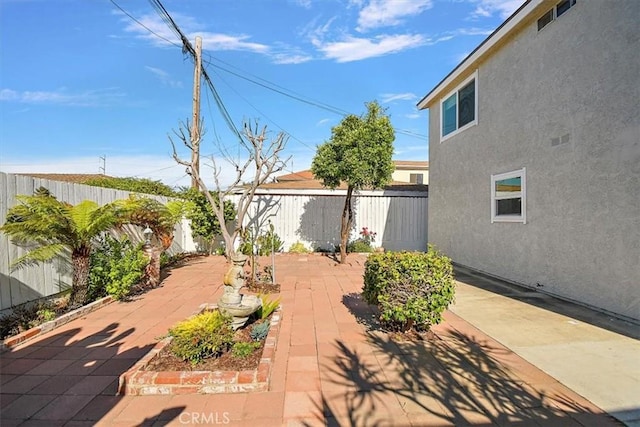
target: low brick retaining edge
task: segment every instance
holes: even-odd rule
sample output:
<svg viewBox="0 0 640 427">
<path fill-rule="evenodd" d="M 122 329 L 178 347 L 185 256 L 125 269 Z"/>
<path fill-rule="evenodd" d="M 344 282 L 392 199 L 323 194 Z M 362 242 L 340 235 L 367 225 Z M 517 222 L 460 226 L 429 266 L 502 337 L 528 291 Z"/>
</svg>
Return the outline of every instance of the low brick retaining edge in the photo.
<svg viewBox="0 0 640 427">
<path fill-rule="evenodd" d="M 38 336 L 54 329 L 80 317 L 98 309 L 114 301 L 111 296 L 107 296 L 77 309 L 64 314 L 61 316 L 51 321 L 46 322 L 21 333 L 5 339 L 0 345 L 0 353 L 11 350 L 14 347 Z"/>
<path fill-rule="evenodd" d="M 155 395 L 200 394 L 237 393 L 245 392 L 268 391 L 269 383 L 280 325 L 281 315 L 281 305 L 277 310 L 272 314 L 269 331 L 264 343 L 262 356 L 257 368 L 252 370 L 230 371 L 147 371 L 143 370 L 157 354 L 171 342 L 171 337 L 166 338 L 157 343 L 155 347 L 119 378 L 118 395 Z M 218 307 L 210 304 L 203 304 L 197 313 Z"/>
</svg>

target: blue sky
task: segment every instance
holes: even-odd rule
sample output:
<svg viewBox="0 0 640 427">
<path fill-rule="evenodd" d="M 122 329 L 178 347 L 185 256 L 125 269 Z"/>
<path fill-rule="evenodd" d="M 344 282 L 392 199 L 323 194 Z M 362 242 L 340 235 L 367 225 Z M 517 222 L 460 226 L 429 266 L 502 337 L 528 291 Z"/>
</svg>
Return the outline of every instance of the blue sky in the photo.
<svg viewBox="0 0 640 427">
<path fill-rule="evenodd" d="M 427 111 L 418 111 L 415 104 L 518 7 L 523 0 L 165 0 L 161 2 L 193 44 L 196 35 L 202 36 L 205 67 L 236 126 L 241 127 L 244 120 L 257 121 L 275 135 L 281 130 L 290 136 L 285 155 L 291 157 L 287 171 L 307 169 L 318 145 L 330 138 L 331 128 L 340 122 L 342 113 L 364 114 L 366 101 L 378 100 L 387 110 L 396 131 L 395 158 L 401 160 L 428 160 Z M 0 172 L 100 173 L 104 155 L 107 175 L 143 177 L 162 181 L 172 186 L 189 184 L 183 168 L 171 158 L 172 148 L 167 136 L 192 114 L 193 61 L 180 50 L 178 40 L 147 0 L 113 0 L 139 22 L 134 21 L 109 0 L 0 0 Z M 203 175 L 211 176 L 210 155 L 223 167 L 222 179 L 227 181 L 231 170 L 220 155 L 242 156 L 211 95 L 203 86 L 202 115 L 206 132 L 201 150 Z"/>
</svg>

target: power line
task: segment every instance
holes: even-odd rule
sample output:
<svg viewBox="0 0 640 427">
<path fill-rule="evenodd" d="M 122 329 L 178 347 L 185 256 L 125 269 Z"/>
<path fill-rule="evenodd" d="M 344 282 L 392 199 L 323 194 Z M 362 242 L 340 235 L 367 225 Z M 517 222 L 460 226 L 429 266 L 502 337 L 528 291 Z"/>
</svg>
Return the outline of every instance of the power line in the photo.
<svg viewBox="0 0 640 427">
<path fill-rule="evenodd" d="M 203 62 L 237 77 L 302 103 L 342 116 L 353 114 L 334 106 L 313 99 L 245 71 L 222 60 L 208 54 L 209 60 Z M 156 33 L 123 9 L 114 0 L 110 0 L 115 6 L 138 24 L 157 37 L 177 47 L 181 48 L 184 54 L 189 54 L 193 59 L 195 55 L 195 50 L 186 36 L 180 29 L 159 0 L 148 0 L 161 18 L 182 42 L 182 46 Z M 231 130 L 239 139 L 240 143 L 244 144 L 243 138 L 232 119 L 219 94 L 213 84 L 203 64 L 202 69 L 203 77 L 225 121 Z M 412 131 L 396 128 L 395 131 L 400 134 L 425 140 L 428 136 Z M 229 67 L 242 71 L 245 75 L 227 68 Z M 214 60 L 226 65 L 226 67 L 213 63 Z M 291 137 L 304 145 L 302 141 L 287 133 Z M 259 111 L 256 107 L 243 98 L 250 106 Z M 272 119 L 268 119 L 281 129 Z"/>
<path fill-rule="evenodd" d="M 144 28 L 152 34 L 161 39 L 179 48 L 181 48 L 181 46 L 170 40 L 156 33 L 130 14 L 113 0 L 110 0 L 112 4 L 116 7 L 123 13 L 138 24 L 139 25 Z"/>
</svg>

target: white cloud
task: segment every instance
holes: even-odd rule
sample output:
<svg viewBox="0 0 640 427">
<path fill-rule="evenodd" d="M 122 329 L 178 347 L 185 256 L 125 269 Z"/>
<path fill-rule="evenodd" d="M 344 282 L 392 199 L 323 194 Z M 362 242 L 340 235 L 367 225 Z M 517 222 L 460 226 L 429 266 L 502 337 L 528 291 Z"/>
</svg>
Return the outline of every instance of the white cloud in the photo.
<svg viewBox="0 0 640 427">
<path fill-rule="evenodd" d="M 331 121 L 331 119 L 322 119 L 316 123 L 316 126 L 321 126 Z"/>
<path fill-rule="evenodd" d="M 182 82 L 177 80 L 173 80 L 169 74 L 165 71 L 161 69 L 149 66 L 144 67 L 153 74 L 159 79 L 162 84 L 174 88 L 182 88 L 183 86 Z"/>
<path fill-rule="evenodd" d="M 417 95 L 416 95 L 412 93 L 406 93 L 392 94 L 387 93 L 379 95 L 381 96 L 381 103 L 387 103 L 400 100 L 405 101 L 409 101 L 413 100 L 417 98 Z"/>
<path fill-rule="evenodd" d="M 411 119 L 416 119 L 421 118 L 421 115 L 418 113 L 413 113 L 409 114 L 406 114 L 405 117 Z"/>
<path fill-rule="evenodd" d="M 259 53 L 267 53 L 269 50 L 269 46 L 262 44 L 248 41 L 251 37 L 243 34 L 239 35 L 232 35 L 202 31 L 202 26 L 193 18 L 182 14 L 172 13 L 173 18 L 188 39 L 193 43 L 196 36 L 202 37 L 203 43 L 203 49 L 214 50 L 238 50 L 251 51 Z M 125 26 L 125 31 L 133 34 L 137 37 L 148 41 L 158 46 L 168 46 L 172 44 L 182 45 L 181 40 L 174 34 L 163 20 L 157 15 L 148 14 L 138 18 L 139 24 L 133 21 L 128 17 L 124 16 L 120 19 L 127 24 Z"/>
<path fill-rule="evenodd" d="M 314 43 L 327 59 L 334 59 L 338 62 L 350 62 L 395 53 L 424 45 L 426 41 L 421 35 L 382 35 L 372 38 L 358 38 L 351 36 L 347 36 L 341 41 L 324 43 L 317 41 Z"/>
<path fill-rule="evenodd" d="M 259 53 L 268 53 L 270 49 L 269 46 L 262 44 L 245 41 L 251 37 L 247 35 L 232 36 L 230 35 L 215 33 L 201 32 L 188 35 L 189 39 L 195 39 L 196 35 L 202 37 L 202 41 L 203 49 L 220 51 L 225 50 L 230 50 L 249 51 Z"/>
<path fill-rule="evenodd" d="M 472 15 L 473 18 L 485 17 L 484 18 L 493 16 L 497 12 L 502 19 L 507 18 L 524 3 L 524 0 L 475 0 L 477 5 Z"/>
<path fill-rule="evenodd" d="M 153 180 L 159 180 L 172 187 L 190 185 L 190 177 L 186 174 L 185 167 L 178 164 L 168 155 L 152 155 L 106 156 L 106 175 L 118 177 L 128 177 L 147 178 Z M 1 171 L 7 173 L 67 173 L 71 172 L 80 174 L 96 174 L 101 173 L 102 162 L 98 156 L 92 157 L 85 157 L 10 159 L 4 157 L 1 166 Z M 235 177 L 235 169 L 228 166 L 224 159 L 215 158 L 221 168 L 220 180 L 223 187 L 230 185 Z M 210 190 L 214 188 L 213 170 L 211 166 L 211 160 L 205 157 L 201 157 L 201 174 Z"/>
<path fill-rule="evenodd" d="M 61 105 L 83 107 L 97 107 L 114 105 L 124 98 L 126 95 L 117 88 L 110 88 L 90 90 L 74 93 L 70 92 L 65 88 L 61 88 L 54 91 L 26 91 L 20 92 L 9 89 L 4 89 L 0 90 L 0 101 L 4 101 L 17 102 L 26 104 L 55 105 Z"/>
<path fill-rule="evenodd" d="M 402 23 L 402 19 L 409 16 L 417 15 L 432 7 L 432 0 L 370 0 L 368 4 L 360 11 L 357 30 L 364 31 L 385 26 L 393 26 Z"/>
<path fill-rule="evenodd" d="M 310 10 L 312 2 L 311 0 L 291 0 L 293 3 L 299 6 Z"/>
</svg>

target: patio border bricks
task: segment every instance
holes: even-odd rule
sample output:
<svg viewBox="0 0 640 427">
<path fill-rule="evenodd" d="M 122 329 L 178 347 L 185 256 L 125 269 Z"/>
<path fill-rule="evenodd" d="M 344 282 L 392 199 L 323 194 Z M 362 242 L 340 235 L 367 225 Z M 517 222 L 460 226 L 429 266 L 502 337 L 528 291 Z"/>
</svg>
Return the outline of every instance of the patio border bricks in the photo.
<svg viewBox="0 0 640 427">
<path fill-rule="evenodd" d="M 53 320 L 41 324 L 16 335 L 6 338 L 0 345 L 0 353 L 7 351 L 33 338 L 43 334 L 91 312 L 99 309 L 115 301 L 111 296 L 107 296 L 91 303 L 78 308 L 62 315 Z"/>
</svg>

